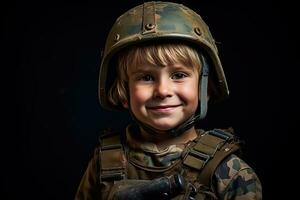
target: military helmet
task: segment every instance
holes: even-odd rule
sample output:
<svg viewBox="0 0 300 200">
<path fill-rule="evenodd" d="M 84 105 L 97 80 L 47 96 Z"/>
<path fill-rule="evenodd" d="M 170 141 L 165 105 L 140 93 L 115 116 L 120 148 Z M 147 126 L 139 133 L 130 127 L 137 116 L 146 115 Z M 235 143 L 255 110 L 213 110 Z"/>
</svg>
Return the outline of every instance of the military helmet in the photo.
<svg viewBox="0 0 300 200">
<path fill-rule="evenodd" d="M 113 79 L 117 77 L 116 70 L 115 56 L 123 49 L 133 45 L 154 41 L 176 41 L 185 42 L 197 48 L 203 53 L 205 54 L 209 61 L 210 75 L 210 84 L 215 91 L 214 93 L 210 95 L 210 101 L 218 101 L 222 100 L 228 96 L 229 92 L 226 80 L 218 54 L 218 51 L 213 38 L 209 30 L 209 28 L 199 15 L 189 8 L 181 4 L 166 2 L 161 2 L 153 1 L 144 3 L 129 10 L 118 18 L 112 27 L 108 35 L 105 46 L 101 63 L 99 77 L 99 86 L 98 91 L 100 103 L 103 108 L 110 109 L 117 109 L 115 105 L 110 104 L 108 100 L 107 94 L 114 81 L 109 79 L 108 76 Z"/>
</svg>

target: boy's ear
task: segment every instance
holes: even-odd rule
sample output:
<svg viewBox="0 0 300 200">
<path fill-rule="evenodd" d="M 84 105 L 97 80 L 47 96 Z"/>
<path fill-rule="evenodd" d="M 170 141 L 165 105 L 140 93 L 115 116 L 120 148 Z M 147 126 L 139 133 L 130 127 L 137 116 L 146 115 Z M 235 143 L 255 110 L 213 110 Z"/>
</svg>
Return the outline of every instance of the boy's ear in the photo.
<svg viewBox="0 0 300 200">
<path fill-rule="evenodd" d="M 128 100 L 127 102 L 126 100 L 122 102 L 123 107 L 127 109 L 128 109 Z"/>
</svg>

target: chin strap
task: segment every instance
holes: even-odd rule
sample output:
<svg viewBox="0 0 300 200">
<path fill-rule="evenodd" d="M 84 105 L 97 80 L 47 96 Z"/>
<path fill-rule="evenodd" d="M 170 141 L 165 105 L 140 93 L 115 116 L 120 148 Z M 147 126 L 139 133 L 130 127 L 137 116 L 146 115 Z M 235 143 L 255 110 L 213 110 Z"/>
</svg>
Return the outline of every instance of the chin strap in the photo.
<svg viewBox="0 0 300 200">
<path fill-rule="evenodd" d="M 208 88 L 208 84 L 209 68 L 208 63 L 206 59 L 203 55 L 200 55 L 201 60 L 203 65 L 202 67 L 201 76 L 201 84 L 199 84 L 199 95 L 200 107 L 200 111 L 199 120 L 205 118 L 207 111 L 207 107 L 208 97 L 207 92 Z"/>
<path fill-rule="evenodd" d="M 164 132 L 171 135 L 171 136 L 175 137 L 180 135 L 191 128 L 200 120 L 204 118 L 205 118 L 207 111 L 207 103 L 208 99 L 207 98 L 207 93 L 208 81 L 209 69 L 208 64 L 205 57 L 201 55 L 199 55 L 203 65 L 202 67 L 200 80 L 201 82 L 199 85 L 199 101 L 200 103 L 199 108 L 199 112 L 200 113 L 195 116 L 193 115 L 190 117 L 185 121 L 176 127 L 168 130 L 164 130 L 164 131 L 156 129 L 148 125 L 141 122 L 136 118 L 132 112 L 130 106 L 130 102 L 129 105 L 129 111 L 132 117 L 137 124 L 144 129 L 147 133 L 155 135 L 159 132 Z"/>
</svg>

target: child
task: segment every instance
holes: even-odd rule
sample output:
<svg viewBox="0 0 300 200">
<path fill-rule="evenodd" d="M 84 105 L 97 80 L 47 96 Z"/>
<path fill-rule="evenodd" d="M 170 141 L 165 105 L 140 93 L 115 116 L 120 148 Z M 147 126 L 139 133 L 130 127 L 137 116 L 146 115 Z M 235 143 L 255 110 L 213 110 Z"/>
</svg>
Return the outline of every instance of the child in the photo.
<svg viewBox="0 0 300 200">
<path fill-rule="evenodd" d="M 113 109 L 127 109 L 136 123 L 130 125 L 123 131 L 109 131 L 101 135 L 100 144 L 90 162 L 79 186 L 75 199 L 262 199 L 260 181 L 253 170 L 234 153 L 238 152 L 239 146 L 238 141 L 230 129 L 226 130 L 217 129 L 206 131 L 199 129 L 195 129 L 195 124 L 206 115 L 208 101 L 213 102 L 224 100 L 229 94 L 225 77 L 218 55 L 216 46 L 208 28 L 199 15 L 190 9 L 180 4 L 165 2 L 147 2 L 128 11 L 117 19 L 108 36 L 101 66 L 99 81 L 99 95 L 100 103 L 104 108 Z"/>
</svg>

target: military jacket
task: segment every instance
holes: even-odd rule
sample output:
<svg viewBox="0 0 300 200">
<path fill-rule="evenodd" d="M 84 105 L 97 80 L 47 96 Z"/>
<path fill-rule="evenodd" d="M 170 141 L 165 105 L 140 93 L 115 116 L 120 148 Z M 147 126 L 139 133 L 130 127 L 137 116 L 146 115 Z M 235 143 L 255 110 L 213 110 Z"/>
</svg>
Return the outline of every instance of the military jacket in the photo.
<svg viewBox="0 0 300 200">
<path fill-rule="evenodd" d="M 125 166 L 127 179 L 138 179 L 147 180 L 169 175 L 175 172 L 182 173 L 183 167 L 181 154 L 182 154 L 189 144 L 180 144 L 172 145 L 165 149 L 161 150 L 154 144 L 146 141 L 142 141 L 138 134 L 135 130 L 128 127 L 125 134 L 125 140 L 123 144 L 126 153 L 121 156 L 121 163 Z M 227 157 L 219 164 L 214 172 L 211 183 L 210 189 L 214 194 L 217 199 L 236 199 L 262 199 L 262 190 L 260 181 L 253 169 L 251 167 L 235 154 L 232 154 Z M 109 190 L 111 189 L 113 182 L 100 181 L 100 165 L 104 163 L 99 163 L 99 148 L 96 148 L 94 155 L 90 161 L 81 181 L 74 200 L 101 199 L 109 199 Z M 199 173 L 197 170 L 186 170 L 188 171 L 184 174 L 185 178 L 194 177 Z M 202 134 L 203 130 L 198 130 L 198 134 Z"/>
</svg>

